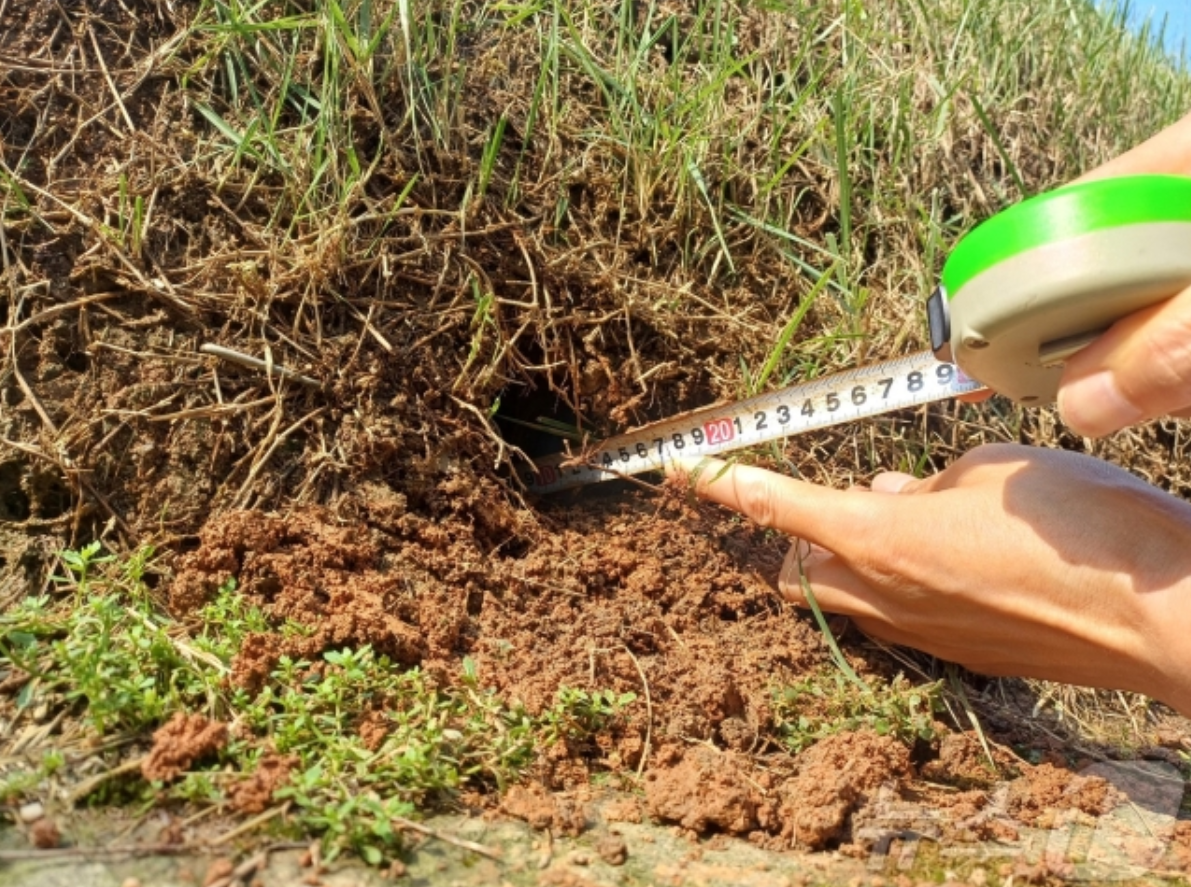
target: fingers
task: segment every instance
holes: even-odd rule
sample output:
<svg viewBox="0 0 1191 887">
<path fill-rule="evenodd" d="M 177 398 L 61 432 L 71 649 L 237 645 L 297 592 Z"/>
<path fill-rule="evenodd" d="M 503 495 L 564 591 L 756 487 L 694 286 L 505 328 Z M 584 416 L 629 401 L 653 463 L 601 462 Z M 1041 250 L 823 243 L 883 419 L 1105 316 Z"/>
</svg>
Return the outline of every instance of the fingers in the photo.
<svg viewBox="0 0 1191 887">
<path fill-rule="evenodd" d="M 871 486 L 873 492 L 897 494 L 913 492 L 920 483 L 919 479 L 909 474 L 901 472 L 882 472 L 874 477 Z"/>
<path fill-rule="evenodd" d="M 1069 359 L 1062 378 L 1058 400 L 1062 419 L 1076 432 L 1088 437 L 1099 437 L 1144 420 L 1185 410 L 1191 406 L 1191 288 L 1165 302 L 1135 313 L 1117 322 L 1098 340 Z"/>
<path fill-rule="evenodd" d="M 817 546 L 810 545 L 802 540 L 795 540 L 788 551 L 779 576 L 778 589 L 786 599 L 797 606 L 809 607 L 803 584 L 803 576 L 811 589 L 817 603 L 823 612 L 873 620 L 883 620 L 873 589 L 851 570 L 842 559 Z"/>
<path fill-rule="evenodd" d="M 1180 175 L 1191 175 L 1191 114 L 1163 130 L 1145 142 L 1084 175 L 1076 181 L 1080 182 L 1113 176 L 1162 173 Z"/>
<path fill-rule="evenodd" d="M 738 511 L 757 523 L 838 552 L 853 548 L 854 541 L 865 536 L 864 528 L 869 526 L 881 507 L 868 496 L 862 497 L 797 480 L 751 466 L 729 465 L 720 459 L 683 460 L 677 468 L 691 478 L 696 493 L 699 497 Z"/>
</svg>

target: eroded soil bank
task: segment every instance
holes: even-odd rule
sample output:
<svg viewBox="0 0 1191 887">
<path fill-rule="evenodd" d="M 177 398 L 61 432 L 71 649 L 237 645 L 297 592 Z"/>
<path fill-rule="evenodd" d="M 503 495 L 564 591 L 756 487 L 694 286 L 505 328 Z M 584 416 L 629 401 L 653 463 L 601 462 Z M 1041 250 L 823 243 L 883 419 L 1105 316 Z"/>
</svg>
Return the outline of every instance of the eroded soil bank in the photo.
<svg viewBox="0 0 1191 887">
<path fill-rule="evenodd" d="M 154 599 L 180 642 L 203 635 L 201 610 L 229 580 L 266 618 L 235 657 L 226 688 L 254 695 L 283 657 L 311 662 L 306 679 L 328 670 L 323 654 L 367 646 L 443 688 L 486 687 L 538 713 L 567 688 L 631 699 L 587 738 L 554 741 L 510 790 L 478 776 L 461 791 L 423 800 L 597 841 L 586 811 L 597 784 L 621 786 L 625 838 L 643 816 L 680 831 L 648 877 L 722 876 L 695 865 L 706 841 L 740 837 L 756 852 L 870 854 L 916 825 L 885 825 L 908 803 L 939 817 L 932 834 L 947 847 L 1102 820 L 1120 805 L 1113 788 L 1077 772 L 1120 751 L 1072 743 L 1076 730 L 1025 685 L 962 677 L 992 747 L 983 750 L 961 708 L 931 708 L 936 664 L 876 647 L 836 622 L 849 663 L 874 686 L 908 674 L 885 714 L 850 709 L 817 627 L 782 603 L 772 584 L 786 542 L 669 491 L 627 485 L 535 502 L 515 480 L 530 455 L 559 444 L 559 423 L 601 435 L 775 384 L 921 346 L 922 244 L 947 242 L 1013 195 L 1005 158 L 1038 190 L 1081 172 L 1052 149 L 1052 132 L 1074 112 L 1044 53 L 1014 94 L 939 99 L 934 34 L 919 34 L 890 3 L 874 36 L 902 34 L 850 82 L 883 83 L 896 71 L 896 99 L 921 137 L 893 168 L 860 162 L 869 148 L 811 143 L 831 127 L 844 44 L 839 3 L 801 5 L 799 12 L 725 3 L 730 28 L 711 28 L 702 9 L 677 7 L 665 28 L 696 41 L 652 40 L 620 74 L 632 89 L 608 81 L 644 8 L 591 3 L 557 52 L 560 29 L 540 8 L 521 17 L 502 4 L 425 3 L 412 11 L 421 41 L 346 40 L 328 7 L 276 2 L 231 14 L 220 4 L 135 0 L 0 2 L 0 156 L 3 160 L 3 390 L 0 399 L 0 589 L 6 610 L 27 596 L 55 595 L 56 552 L 95 541 L 122 555 L 155 546 Z M 1180 496 L 1191 494 L 1185 427 L 1161 422 L 1094 446 L 1065 431 L 1049 413 L 946 404 L 812 435 L 748 458 L 841 487 L 883 468 L 935 469 L 990 439 L 1094 450 Z M 148 754 L 139 773 L 167 784 L 246 735 L 227 713 L 177 712 L 113 747 L 87 737 L 86 765 L 113 769 Z M 5 764 L 79 734 L 79 704 L 61 698 L 25 713 L 21 694 L 37 680 L 17 666 L 2 676 Z M 627 148 L 600 128 L 615 117 L 639 140 L 668 108 L 713 107 L 718 115 L 689 155 Z M 227 805 L 247 817 L 266 811 L 296 776 L 293 761 L 263 745 L 253 773 L 232 773 Z M 1188 747 L 1186 725 L 1155 708 L 1127 731 L 1129 755 L 1174 763 Z M 377 698 L 347 718 L 368 749 L 383 747 L 400 701 Z M 903 144 L 884 100 L 856 106 L 873 144 Z M 705 60 L 726 49 L 737 57 L 715 103 L 702 94 Z M 1111 115 L 1090 111 L 1084 141 L 1106 150 L 1133 135 L 1101 131 Z M 1184 832 L 1173 827 L 1154 866 L 1185 867 Z M 967 4 L 936 4 L 959 33 Z M 560 99 L 549 109 L 539 101 L 544 70 Z M 808 302 L 830 266 L 840 277 Z M 554 883 L 585 883 L 581 865 Z M 793 317 L 798 335 L 774 350 Z M 1040 104 L 1023 119 L 1020 95 Z M 994 143 L 987 123 L 1014 138 Z"/>
</svg>

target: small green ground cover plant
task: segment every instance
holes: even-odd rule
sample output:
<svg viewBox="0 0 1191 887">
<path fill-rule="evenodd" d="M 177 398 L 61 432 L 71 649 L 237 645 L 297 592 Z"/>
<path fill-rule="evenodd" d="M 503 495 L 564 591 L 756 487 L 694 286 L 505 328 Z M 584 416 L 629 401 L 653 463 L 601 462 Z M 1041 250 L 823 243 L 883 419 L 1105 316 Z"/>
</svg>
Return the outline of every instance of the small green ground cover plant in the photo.
<svg viewBox="0 0 1191 887">
<path fill-rule="evenodd" d="M 285 756 L 292 764 L 290 777 L 274 794 L 274 802 L 290 805 L 285 828 L 300 834 L 322 835 L 329 858 L 349 848 L 374 865 L 393 857 L 401 845 L 392 821 L 444 800 L 466 787 L 501 789 L 527 772 L 540 749 L 554 742 L 585 741 L 610 725 L 636 698 L 634 694 L 560 687 L 555 704 L 536 716 L 486 690 L 472 660 L 464 659 L 459 680 L 440 687 L 417 668 L 404 669 L 367 647 L 326 651 L 318 662 L 282 657 L 262 688 L 254 693 L 226 681 L 232 660 L 247 634 L 270 628 L 266 615 L 241 595 L 230 578 L 197 617 L 195 635 L 164 613 L 144 579 L 153 553 L 145 548 L 124 560 L 101 554 L 98 543 L 60 554 L 66 575 L 55 577 L 59 593 L 26 599 L 0 617 L 0 668 L 24 682 L 10 703 L 17 711 L 43 707 L 66 718 L 79 736 L 135 748 L 176 712 L 196 713 L 231 725 L 226 745 L 167 784 L 134 778 L 122 785 L 101 784 L 90 798 L 93 802 L 128 801 L 142 805 L 176 801 L 203 806 L 227 804 L 229 788 L 253 772 L 265 755 Z M 49 737 L 27 766 L 8 772 L 0 783 L 0 797 L 11 803 L 47 790 L 72 755 Z M 368 717 L 383 719 L 383 741 L 369 743 L 359 726 Z"/>
<path fill-rule="evenodd" d="M 881 735 L 889 735 L 911 745 L 920 740 L 929 742 L 937 738 L 941 727 L 939 719 L 944 711 L 943 681 L 914 685 L 900 674 L 890 681 L 871 681 L 867 684 L 857 684 L 836 669 L 814 673 L 803 680 L 774 689 L 774 727 L 784 746 L 796 754 L 820 740 L 844 731 L 871 730 Z"/>
</svg>

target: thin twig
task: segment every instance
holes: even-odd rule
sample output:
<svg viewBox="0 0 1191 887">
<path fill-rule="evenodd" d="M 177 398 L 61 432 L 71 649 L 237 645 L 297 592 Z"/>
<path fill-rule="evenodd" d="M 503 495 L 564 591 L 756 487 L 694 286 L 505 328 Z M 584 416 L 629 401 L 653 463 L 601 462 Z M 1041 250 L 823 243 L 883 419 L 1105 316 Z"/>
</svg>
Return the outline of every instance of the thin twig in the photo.
<svg viewBox="0 0 1191 887">
<path fill-rule="evenodd" d="M 55 305 L 41 311 L 14 325 L 0 327 L 0 333 L 16 332 L 35 324 L 43 322 L 61 313 L 77 308 L 81 308 L 88 304 L 103 302 L 124 294 L 117 291 L 108 291 L 88 295 L 68 302 Z"/>
<path fill-rule="evenodd" d="M 74 804 L 86 797 L 106 781 L 120 775 L 139 770 L 149 755 L 143 755 L 136 758 L 130 759 L 107 771 L 95 775 L 74 786 L 70 793 L 69 798 L 70 803 Z"/>
<path fill-rule="evenodd" d="M 113 80 L 105 62 L 102 51 L 98 43 L 94 30 L 89 23 L 88 32 L 96 54 L 96 59 L 111 92 L 128 128 L 129 134 L 135 134 L 136 129 L 122 98 Z"/>
<path fill-rule="evenodd" d="M 637 670 L 643 685 L 647 710 L 647 730 L 641 758 L 637 770 L 636 779 L 640 782 L 651 748 L 651 739 L 653 716 L 653 712 L 649 685 L 644 671 L 639 661 L 628 646 L 622 640 L 621 645 L 634 664 Z"/>
<path fill-rule="evenodd" d="M 101 411 L 105 415 L 111 415 L 131 418 L 138 417 L 150 422 L 178 421 L 194 418 L 215 418 L 257 408 L 274 402 L 274 397 L 267 397 L 243 403 L 216 404 L 179 411 L 167 414 L 152 414 L 139 410 L 126 410 L 114 409 Z"/>
<path fill-rule="evenodd" d="M 240 884 L 247 881 L 249 877 L 268 864 L 268 849 L 259 852 L 238 865 L 233 871 L 223 878 L 219 878 L 206 884 L 205 887 L 231 887 L 236 884 Z"/>
<path fill-rule="evenodd" d="M 276 817 L 285 813 L 290 807 L 290 800 L 280 805 L 276 806 L 207 842 L 205 846 L 214 847 L 222 845 L 250 831 Z"/>
<path fill-rule="evenodd" d="M 497 861 L 502 861 L 502 856 L 498 851 L 481 844 L 457 837 L 453 835 L 433 829 L 422 824 L 399 816 L 391 817 L 392 823 L 395 827 L 411 831 L 475 853 Z"/>
<path fill-rule="evenodd" d="M 157 855 L 176 855 L 195 851 L 197 847 L 181 844 L 156 843 L 158 844 L 94 847 L 75 847 L 0 851 L 0 862 L 13 862 L 33 859 L 43 860 L 101 856 L 134 856 Z"/>
<path fill-rule="evenodd" d="M 252 369 L 260 370 L 272 375 L 298 382 L 309 387 L 321 388 L 322 384 L 317 380 L 276 364 L 218 345 L 207 343 L 200 346 L 199 351 Z"/>
<path fill-rule="evenodd" d="M 38 849 L 0 850 L 0 862 L 100 857 L 201 854 L 210 852 L 212 843 L 201 842 L 159 843 L 136 845 L 86 846 Z M 266 854 L 286 850 L 304 849 L 307 845 L 302 842 L 282 841 L 267 845 L 260 852 Z M 248 862 L 257 859 L 253 856 Z"/>
<path fill-rule="evenodd" d="M 508 445 L 503 438 L 493 426 L 489 418 L 476 406 L 450 394 L 451 399 L 458 405 L 472 413 L 479 418 L 497 445 L 498 451 L 493 467 L 499 467 L 505 457 L 505 451 L 509 450 L 509 455 L 519 455 L 527 461 L 532 461 L 520 448 Z"/>
</svg>

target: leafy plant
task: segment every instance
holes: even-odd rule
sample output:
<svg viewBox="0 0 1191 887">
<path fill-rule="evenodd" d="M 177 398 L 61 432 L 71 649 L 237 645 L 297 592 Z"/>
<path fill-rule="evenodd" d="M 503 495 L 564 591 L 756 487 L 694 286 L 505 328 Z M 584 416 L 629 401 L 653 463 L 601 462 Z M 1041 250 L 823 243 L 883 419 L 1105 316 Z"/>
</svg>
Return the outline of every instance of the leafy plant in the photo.
<svg viewBox="0 0 1191 887">
<path fill-rule="evenodd" d="M 799 752 L 820 740 L 840 732 L 867 729 L 908 742 L 933 739 L 936 735 L 935 713 L 942 709 L 941 695 L 942 682 L 914 686 L 900 675 L 888 683 L 871 682 L 865 689 L 838 672 L 832 671 L 774 690 L 774 730 L 791 752 Z"/>
<path fill-rule="evenodd" d="M 400 844 L 391 822 L 468 785 L 503 787 L 522 775 L 541 747 L 566 739 L 586 739 L 620 716 L 636 695 L 562 688 L 555 705 L 536 717 L 483 687 L 476 661 L 465 657 L 457 684 L 439 687 L 417 669 L 405 669 L 367 646 L 326 651 L 314 661 L 281 656 L 262 689 L 254 694 L 226 683 L 229 667 L 248 634 L 278 630 L 229 578 L 199 613 L 194 637 L 157 607 L 143 580 L 153 554 L 146 548 L 121 561 L 91 545 L 59 555 L 68 575 L 56 577 L 68 595 L 26 599 L 0 618 L 0 664 L 31 676 L 16 700 L 21 707 L 43 704 L 72 716 L 98 736 L 118 731 L 146 734 L 178 712 L 196 711 L 239 725 L 217 760 L 190 771 L 173 784 L 155 786 L 161 797 L 199 804 L 224 804 L 230 782 L 256 769 L 265 750 L 294 760 L 290 778 L 275 792 L 275 801 L 291 803 L 290 827 L 299 834 L 322 835 L 328 858 L 347 850 L 377 864 L 393 856 Z M 10 800 L 33 794 L 67 763 L 61 752 L 47 752 L 39 767 L 11 771 L 0 784 L 0 799 Z M 139 800 L 146 794 L 106 785 L 104 800 Z M 285 623 L 283 633 L 308 634 L 306 627 Z"/>
<path fill-rule="evenodd" d="M 626 707 L 637 699 L 636 693 L 630 692 L 618 694 L 611 690 L 588 691 L 564 686 L 558 689 L 556 705 L 543 714 L 542 719 L 546 736 L 552 741 L 584 738 L 594 734 L 605 728 L 609 722 L 618 717 Z"/>
</svg>

